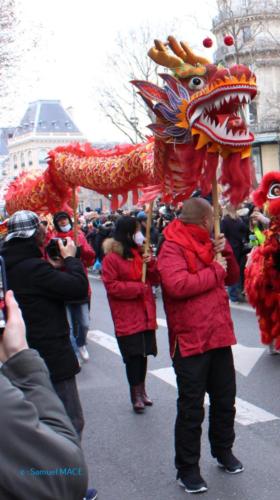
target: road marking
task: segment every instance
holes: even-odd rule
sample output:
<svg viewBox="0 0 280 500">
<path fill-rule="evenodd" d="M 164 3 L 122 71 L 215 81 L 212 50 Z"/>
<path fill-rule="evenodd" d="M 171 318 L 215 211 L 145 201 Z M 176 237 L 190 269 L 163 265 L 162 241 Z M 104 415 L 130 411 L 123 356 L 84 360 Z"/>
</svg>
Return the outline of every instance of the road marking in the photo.
<svg viewBox="0 0 280 500">
<path fill-rule="evenodd" d="M 244 304 L 238 304 L 230 303 L 230 308 L 235 309 L 241 310 L 249 312 L 251 312 L 255 313 L 255 311 L 252 306 Z"/>
<path fill-rule="evenodd" d="M 278 417 L 248 402 L 236 397 L 236 415 L 235 420 L 239 423 L 245 426 L 263 422 L 268 422 L 274 420 L 278 420 Z M 149 372 L 160 379 L 172 386 L 177 388 L 176 380 L 176 376 L 174 371 L 172 367 L 168 367 L 150 371 Z M 209 398 L 207 394 L 205 397 L 205 404 L 209 405 Z"/>
<path fill-rule="evenodd" d="M 237 344 L 232 347 L 235 365 L 235 369 L 244 376 L 248 376 L 264 352 L 266 348 L 258 347 L 248 347 L 241 344 Z M 167 324 L 166 319 L 162 318 L 157 318 L 158 327 L 159 326 L 167 328 Z"/>
<path fill-rule="evenodd" d="M 270 421 L 279 419 L 280 418 L 250 403 L 239 398 L 236 398 L 236 421 L 245 426 L 257 423 Z M 116 354 L 120 357 L 120 353 L 117 341 L 114 337 L 100 330 L 90 330 L 88 333 L 88 339 Z M 177 388 L 176 381 L 176 377 L 172 367 L 168 367 L 149 371 L 151 375 L 155 376 L 173 387 Z M 204 403 L 209 404 L 208 396 L 207 395 Z"/>
<path fill-rule="evenodd" d="M 87 338 L 91 340 L 112 352 L 116 354 L 120 355 L 120 353 L 117 341 L 114 337 L 103 332 L 99 330 L 90 330 L 88 333 Z"/>
<path fill-rule="evenodd" d="M 161 318 L 157 318 L 157 322 L 158 326 L 166 327 L 167 329 L 167 323 L 166 319 Z"/>
<path fill-rule="evenodd" d="M 248 347 L 241 344 L 237 344 L 232 346 L 233 353 L 234 359 L 235 369 L 244 376 L 248 376 L 260 358 L 263 354 L 266 348 L 252 347 Z"/>
<path fill-rule="evenodd" d="M 89 278 L 92 279 L 100 281 L 102 281 L 101 275 L 97 274 L 94 274 L 89 272 L 88 275 Z"/>
</svg>

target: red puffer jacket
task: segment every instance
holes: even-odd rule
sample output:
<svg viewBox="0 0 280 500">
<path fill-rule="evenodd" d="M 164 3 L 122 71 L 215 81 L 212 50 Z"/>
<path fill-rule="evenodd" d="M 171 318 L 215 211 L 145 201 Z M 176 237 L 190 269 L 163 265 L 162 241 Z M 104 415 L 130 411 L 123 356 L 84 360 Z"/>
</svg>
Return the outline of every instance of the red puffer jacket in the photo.
<svg viewBox="0 0 280 500">
<path fill-rule="evenodd" d="M 159 284 L 159 275 L 157 271 L 155 259 L 148 265 L 147 280 L 145 284 L 140 281 L 132 281 L 131 276 L 133 264 L 131 260 L 124 259 L 122 256 L 122 245 L 111 238 L 106 240 L 103 245 L 105 256 L 102 262 L 102 277 L 107 293 L 109 303 L 114 324 L 116 336 L 123 336 L 130 335 L 148 330 L 153 330 L 157 328 L 156 319 L 156 307 L 151 285 L 155 284 Z"/>
<path fill-rule="evenodd" d="M 223 253 L 227 260 L 228 266 L 227 276 L 220 264 L 213 262 L 207 266 L 196 257 L 197 273 L 190 273 L 188 269 L 186 254 L 183 247 L 173 241 L 164 241 L 158 257 L 158 269 L 161 277 L 164 305 L 167 318 L 171 358 L 174 356 L 177 342 L 179 346 L 180 353 L 183 357 L 200 354 L 212 349 L 229 346 L 236 343 L 230 311 L 228 298 L 225 288 L 225 283 L 229 285 L 238 282 L 239 276 L 239 268 L 228 242 Z"/>
</svg>

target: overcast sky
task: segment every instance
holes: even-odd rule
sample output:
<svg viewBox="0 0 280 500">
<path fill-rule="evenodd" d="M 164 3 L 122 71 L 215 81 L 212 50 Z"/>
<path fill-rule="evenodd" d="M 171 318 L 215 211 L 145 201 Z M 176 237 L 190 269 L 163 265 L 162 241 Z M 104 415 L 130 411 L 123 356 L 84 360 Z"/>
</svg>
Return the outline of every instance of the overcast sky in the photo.
<svg viewBox="0 0 280 500">
<path fill-rule="evenodd" d="M 105 119 L 98 113 L 96 103 L 97 98 L 93 88 L 101 84 L 107 55 L 114 52 L 114 41 L 118 32 L 124 33 L 148 23 L 152 24 L 155 38 L 157 37 L 157 26 L 168 25 L 170 20 L 174 16 L 180 19 L 177 36 L 186 40 L 194 47 L 203 53 L 202 39 L 210 34 L 212 18 L 216 11 L 216 0 L 177 0 L 166 2 L 162 0 L 101 0 L 97 1 L 91 0 L 16 0 L 25 34 L 19 36 L 39 38 L 39 50 L 31 50 L 22 57 L 22 66 L 17 75 L 17 81 L 11 81 L 10 92 L 6 100 L 7 112 L 1 114 L 1 126 L 18 123 L 22 116 L 29 102 L 39 99 L 60 99 L 65 107 L 73 106 L 73 116 L 78 127 L 85 133 L 89 140 L 97 141 L 104 140 L 124 140 Z M 205 55 L 209 57 L 209 51 Z"/>
</svg>

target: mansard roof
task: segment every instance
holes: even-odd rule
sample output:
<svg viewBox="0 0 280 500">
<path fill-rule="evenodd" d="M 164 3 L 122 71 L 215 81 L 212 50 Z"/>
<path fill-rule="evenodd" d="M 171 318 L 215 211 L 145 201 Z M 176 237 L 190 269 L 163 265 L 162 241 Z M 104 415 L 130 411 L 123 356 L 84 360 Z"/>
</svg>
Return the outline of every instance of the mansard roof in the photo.
<svg viewBox="0 0 280 500">
<path fill-rule="evenodd" d="M 56 134 L 75 133 L 79 135 L 80 131 L 69 114 L 64 108 L 59 100 L 39 100 L 34 102 L 30 103 L 19 125 L 15 130 L 14 137 L 20 136 L 29 133 L 43 134 L 48 133 L 58 133 Z"/>
</svg>

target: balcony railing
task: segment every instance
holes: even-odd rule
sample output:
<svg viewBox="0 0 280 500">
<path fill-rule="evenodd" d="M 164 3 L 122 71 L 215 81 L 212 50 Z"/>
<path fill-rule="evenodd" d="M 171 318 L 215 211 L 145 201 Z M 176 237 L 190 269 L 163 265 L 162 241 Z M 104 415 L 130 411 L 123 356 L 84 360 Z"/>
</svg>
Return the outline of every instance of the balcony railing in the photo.
<svg viewBox="0 0 280 500">
<path fill-rule="evenodd" d="M 271 14 L 280 15 L 280 3 L 277 5 L 269 1 L 263 1 L 259 0 L 258 2 L 250 3 L 250 6 L 246 7 L 238 7 L 238 9 L 230 9 L 221 10 L 217 16 L 213 20 L 213 26 L 214 28 L 218 25 L 224 22 L 228 21 L 228 19 L 233 17 L 236 18 L 252 16 L 264 16 L 267 14 Z"/>
<path fill-rule="evenodd" d="M 245 56 L 249 53 L 253 54 L 267 52 L 274 52 L 274 57 L 276 56 L 275 51 L 279 52 L 280 43 L 272 40 L 270 42 L 261 38 L 252 39 L 245 43 L 239 48 L 238 53 L 240 57 Z M 217 61 L 223 60 L 226 57 L 230 56 L 234 56 L 236 51 L 235 47 L 234 45 L 229 47 L 223 46 L 219 47 L 214 54 L 214 60 Z"/>
<path fill-rule="evenodd" d="M 254 123 L 250 124 L 250 129 L 254 134 L 269 133 L 274 133 L 279 134 L 280 132 L 280 122 L 279 120 L 275 120 L 275 121 L 267 119 L 267 121 L 263 121 L 262 123 Z"/>
</svg>

